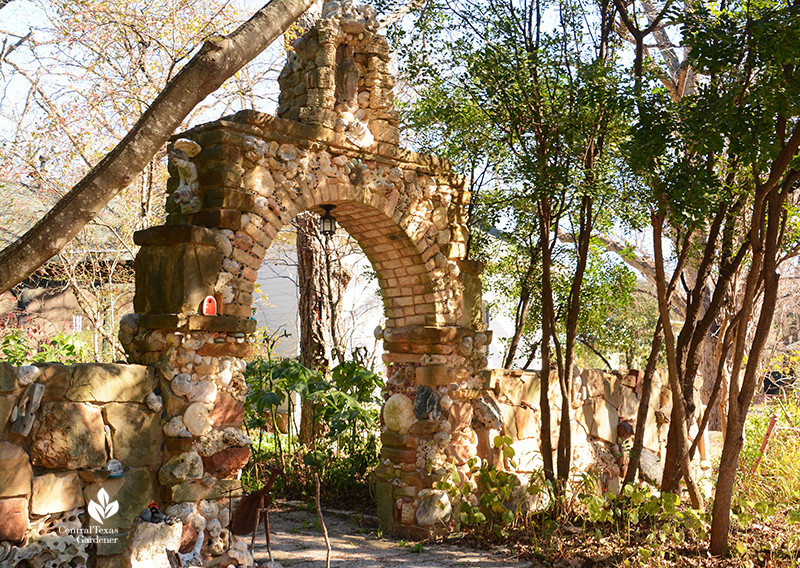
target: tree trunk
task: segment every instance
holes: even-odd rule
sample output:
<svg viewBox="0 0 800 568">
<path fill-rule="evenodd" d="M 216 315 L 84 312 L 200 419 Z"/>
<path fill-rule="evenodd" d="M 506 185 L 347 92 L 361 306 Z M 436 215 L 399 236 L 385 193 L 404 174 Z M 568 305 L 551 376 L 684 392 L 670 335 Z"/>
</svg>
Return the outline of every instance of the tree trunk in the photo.
<svg viewBox="0 0 800 568">
<path fill-rule="evenodd" d="M 543 199 L 539 202 L 538 211 L 540 230 L 540 244 L 542 263 L 542 326 L 541 355 L 542 363 L 540 379 L 541 444 L 544 474 L 546 479 L 552 482 L 555 478 L 553 464 L 553 458 L 551 434 L 550 430 L 551 424 L 549 393 L 550 373 L 550 337 L 552 333 L 551 324 L 554 317 L 553 295 L 551 277 L 550 222 L 551 215 L 550 204 L 547 199 Z M 562 405 L 569 405 L 570 401 L 564 400 Z"/>
<path fill-rule="evenodd" d="M 675 446 L 677 454 L 677 459 L 688 489 L 692 507 L 696 509 L 702 509 L 703 505 L 702 497 L 692 475 L 689 457 L 688 431 L 682 389 L 679 378 L 675 348 L 675 339 L 670 321 L 669 297 L 664 269 L 664 262 L 662 250 L 662 240 L 663 217 L 654 214 L 652 224 L 657 277 L 657 288 L 659 309 L 666 347 L 669 379 L 673 400 L 672 421 L 670 425 L 670 435 L 675 437 Z M 664 476 L 662 487 L 671 485 L 665 464 Z M 675 271 L 682 270 L 680 266 Z"/>
<path fill-rule="evenodd" d="M 331 250 L 329 239 L 320 233 L 318 216 L 305 211 L 295 218 L 298 271 L 300 338 L 300 363 L 309 368 L 324 371 L 333 366 L 335 361 L 342 362 L 344 355 L 340 343 L 342 336 L 342 297 L 352 275 L 341 263 L 341 255 L 337 249 Z M 314 437 L 320 433 L 319 428 L 314 425 L 314 406 L 306 401 L 302 407 L 299 441 L 310 448 Z"/>
<path fill-rule="evenodd" d="M 272 43 L 312 4 L 314 0 L 273 0 L 223 40 L 208 40 L 200 50 L 167 85 L 122 141 L 22 237 L 0 252 L 0 293 L 7 291 L 55 255 L 68 242 L 116 195 L 138 175 L 196 105 Z"/>
<path fill-rule="evenodd" d="M 296 231 L 298 303 L 300 330 L 300 363 L 311 369 L 322 370 L 328 368 L 330 363 L 326 355 L 326 310 L 327 298 L 323 267 L 325 262 L 325 252 L 322 244 L 323 238 L 318 228 L 317 218 L 311 212 L 299 213 L 295 219 Z"/>
<path fill-rule="evenodd" d="M 761 371 L 761 360 L 772 325 L 778 291 L 779 277 L 777 270 L 777 257 L 785 227 L 786 218 L 783 209 L 786 196 L 797 180 L 798 174 L 793 173 L 786 178 L 781 186 L 768 189 L 762 186 L 756 195 L 750 227 L 750 239 L 752 244 L 753 256 L 741 312 L 739 316 L 733 367 L 730 380 L 728 403 L 728 423 L 715 492 L 711 527 L 710 554 L 721 555 L 727 553 L 732 495 L 738 466 L 738 458 L 743 442 L 742 435 L 747 414 Z M 759 282 L 763 284 L 763 297 L 755 335 L 748 353 L 744 376 L 739 387 L 739 377 L 744 358 L 747 324 L 751 318 L 755 295 Z M 799 141 L 793 135 L 794 146 L 789 145 L 788 156 L 795 154 Z M 761 228 L 766 221 L 766 230 Z"/>
<path fill-rule="evenodd" d="M 631 484 L 635 481 L 640 462 L 643 446 L 645 429 L 647 425 L 647 418 L 652 390 L 652 382 L 655 372 L 662 340 L 663 331 L 659 320 L 652 340 L 650 353 L 641 386 L 639 408 L 638 406 L 634 439 L 631 451 L 631 458 L 627 468 L 623 484 Z"/>
<path fill-rule="evenodd" d="M 567 312 L 565 356 L 565 364 L 559 375 L 562 398 L 561 418 L 557 451 L 557 476 L 566 483 L 569 477 L 571 457 L 571 419 L 570 412 L 573 393 L 573 367 L 575 363 L 575 347 L 580 309 L 580 295 L 585 271 L 588 261 L 590 240 L 593 227 L 593 199 L 588 196 L 584 196 L 581 203 L 580 222 L 577 251 L 577 263 L 570 289 L 569 304 Z M 590 161 L 586 166 L 590 168 L 594 162 Z"/>
<path fill-rule="evenodd" d="M 305 367 L 323 371 L 329 367 L 330 363 L 326 355 L 325 340 L 326 323 L 325 308 L 327 301 L 322 269 L 325 261 L 325 253 L 322 247 L 322 236 L 319 230 L 317 217 L 311 213 L 305 212 L 295 217 L 298 284 L 298 311 L 300 326 L 300 361 Z M 315 437 L 319 433 L 314 426 L 314 405 L 307 400 L 302 402 L 301 417 L 299 432 L 299 442 L 310 448 Z"/>
</svg>

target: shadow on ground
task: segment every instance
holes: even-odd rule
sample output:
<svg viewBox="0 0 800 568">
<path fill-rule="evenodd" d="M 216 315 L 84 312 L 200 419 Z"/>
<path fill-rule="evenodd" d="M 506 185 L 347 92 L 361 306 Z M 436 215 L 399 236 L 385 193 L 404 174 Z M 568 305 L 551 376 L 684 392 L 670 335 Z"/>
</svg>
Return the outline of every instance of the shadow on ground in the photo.
<svg viewBox="0 0 800 568">
<path fill-rule="evenodd" d="M 345 568 L 382 568 L 388 566 L 406 568 L 445 568 L 467 566 L 471 568 L 529 568 L 532 564 L 487 551 L 471 549 L 463 546 L 445 544 L 423 545 L 420 553 L 412 549 L 414 543 L 409 544 L 397 539 L 378 537 L 375 526 L 355 515 L 332 514 L 328 512 L 324 516 L 332 546 L 331 566 Z M 298 503 L 277 502 L 273 507 L 269 515 L 273 558 L 285 568 L 324 568 L 326 551 L 323 535 L 318 529 L 315 512 Z M 256 538 L 255 559 L 259 566 L 267 564 L 269 559 L 262 525 Z"/>
</svg>

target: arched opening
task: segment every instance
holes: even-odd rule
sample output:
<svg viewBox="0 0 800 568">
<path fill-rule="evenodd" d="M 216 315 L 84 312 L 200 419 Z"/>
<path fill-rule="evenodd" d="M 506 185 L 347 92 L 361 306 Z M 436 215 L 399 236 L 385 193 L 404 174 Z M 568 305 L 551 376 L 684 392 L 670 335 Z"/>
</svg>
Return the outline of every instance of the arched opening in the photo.
<svg viewBox="0 0 800 568">
<path fill-rule="evenodd" d="M 324 344 L 324 357 L 328 362 L 334 353 L 333 340 L 338 339 L 345 356 L 355 349 L 366 350 L 369 360 L 377 362 L 381 371 L 383 366 L 374 332 L 376 327 L 382 327 L 384 323 L 383 305 L 377 275 L 374 268 L 356 240 L 341 227 L 336 227 L 334 234 L 327 236 L 320 230 L 320 217 L 311 214 L 297 216 L 281 230 L 266 253 L 258 274 L 253 310 L 259 329 L 259 335 L 274 343 L 273 353 L 280 357 L 299 357 L 303 352 L 301 335 L 311 320 L 321 321 L 318 343 Z M 336 321 L 340 326 L 335 333 L 330 330 L 331 318 L 329 314 L 331 304 L 337 310 Z M 334 281 L 329 291 L 327 284 Z"/>
<path fill-rule="evenodd" d="M 440 513 L 429 490 L 454 457 L 461 464 L 479 451 L 468 410 L 484 383 L 485 347 L 490 337 L 483 325 L 479 266 L 466 259 L 466 209 L 471 196 L 445 161 L 400 149 L 386 40 L 373 32 L 378 27 L 369 8 L 359 7 L 355 13 L 328 14 L 296 44 L 282 75 L 278 118 L 248 110 L 193 129 L 172 139 L 167 224 L 138 234 L 136 311 L 140 318 L 126 345 L 134 360 L 156 365 L 163 390 L 175 394 L 165 401 L 166 460 L 196 452 L 212 466 L 224 451 L 243 459 L 247 444 L 234 427 L 241 425 L 245 360 L 253 354 L 249 336 L 257 329 L 252 313 L 259 267 L 281 230 L 304 210 L 322 214 L 325 206 L 365 252 L 378 278 L 385 317 L 384 328 L 375 334 L 382 340 L 387 379 L 381 417 L 382 463 L 376 471 L 379 515 L 385 530 L 418 534 L 430 532 Z M 231 485 L 231 467 L 203 477 L 203 489 L 167 487 L 165 500 L 218 499 Z M 221 315 L 203 316 L 197 312 L 207 295 L 217 297 Z"/>
</svg>

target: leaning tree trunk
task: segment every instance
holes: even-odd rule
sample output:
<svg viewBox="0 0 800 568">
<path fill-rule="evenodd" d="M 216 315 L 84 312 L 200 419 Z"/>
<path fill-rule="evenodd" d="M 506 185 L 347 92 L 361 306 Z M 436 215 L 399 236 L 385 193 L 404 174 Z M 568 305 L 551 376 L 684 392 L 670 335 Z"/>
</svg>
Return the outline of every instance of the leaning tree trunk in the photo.
<svg viewBox="0 0 800 568">
<path fill-rule="evenodd" d="M 675 340 L 670 319 L 669 295 L 667 288 L 661 239 L 663 227 L 663 216 L 652 214 L 652 221 L 654 248 L 657 276 L 657 295 L 666 351 L 669 380 L 673 401 L 673 409 L 670 427 L 670 436 L 675 436 L 675 445 L 676 459 L 684 478 L 693 508 L 702 509 L 704 504 L 699 490 L 692 475 L 689 453 L 688 433 L 683 394 L 678 374 L 677 361 L 675 350 Z M 662 482 L 662 490 L 673 490 L 664 486 L 669 483 L 666 465 Z M 675 271 L 682 270 L 680 266 Z"/>
<path fill-rule="evenodd" d="M 753 255 L 744 295 L 742 311 L 739 315 L 733 366 L 730 380 L 728 402 L 728 424 L 721 457 L 712 514 L 709 552 L 713 555 L 727 554 L 731 507 L 739 456 L 743 443 L 743 431 L 746 418 L 761 372 L 761 360 L 772 325 L 778 290 L 779 278 L 777 258 L 785 229 L 785 215 L 783 209 L 789 190 L 794 187 L 800 175 L 793 173 L 785 177 L 782 186 L 769 188 L 769 182 L 758 189 L 754 202 L 753 215 L 750 221 L 750 231 Z M 754 300 L 759 283 L 763 286 L 763 295 L 754 336 L 744 363 L 747 324 L 754 315 Z M 780 158 L 784 158 L 784 164 L 788 164 L 789 158 L 795 154 L 800 143 L 800 125 L 792 135 L 792 144 L 788 144 L 775 164 L 780 165 Z M 741 371 L 744 364 L 743 377 Z M 773 174 L 776 168 L 773 164 Z"/>
<path fill-rule="evenodd" d="M 272 0 L 239 28 L 224 38 L 207 41 L 200 50 L 167 85 L 122 141 L 51 209 L 44 217 L 19 239 L 0 252 L 0 293 L 7 291 L 55 255 L 116 195 L 134 179 L 198 104 L 265 49 L 313 4 L 315 0 Z"/>
</svg>

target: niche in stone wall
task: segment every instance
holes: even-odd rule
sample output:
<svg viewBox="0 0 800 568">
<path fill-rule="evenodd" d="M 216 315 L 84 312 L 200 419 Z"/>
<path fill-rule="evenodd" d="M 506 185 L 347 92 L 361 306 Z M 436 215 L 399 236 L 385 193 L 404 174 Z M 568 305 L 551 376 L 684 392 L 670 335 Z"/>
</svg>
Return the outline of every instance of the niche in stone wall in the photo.
<svg viewBox="0 0 800 568">
<path fill-rule="evenodd" d="M 345 135 L 348 140 L 360 148 L 373 150 L 381 142 L 395 145 L 399 143 L 398 115 L 394 107 L 393 87 L 396 82 L 389 72 L 389 48 L 386 39 L 376 32 L 378 27 L 373 9 L 363 6 L 356 8 L 336 4 L 334 12 L 323 11 L 323 17 L 316 26 L 295 40 L 279 79 L 281 91 L 277 113 L 279 117 L 331 128 Z"/>
<path fill-rule="evenodd" d="M 355 113 L 358 109 L 358 103 L 359 71 L 358 66 L 354 58 L 354 48 L 350 45 L 342 44 L 337 48 L 336 55 L 336 75 L 334 96 L 336 105 L 335 110 L 340 113 L 345 112 Z"/>
</svg>

